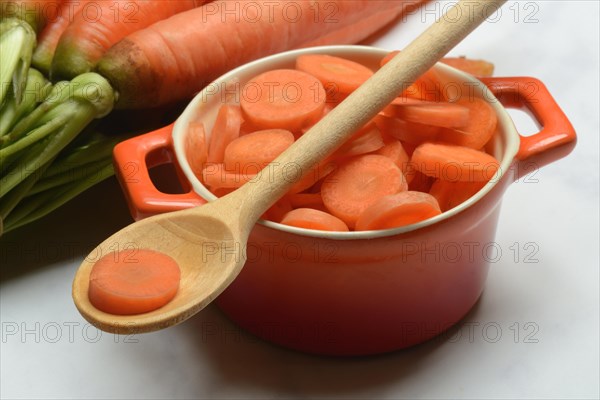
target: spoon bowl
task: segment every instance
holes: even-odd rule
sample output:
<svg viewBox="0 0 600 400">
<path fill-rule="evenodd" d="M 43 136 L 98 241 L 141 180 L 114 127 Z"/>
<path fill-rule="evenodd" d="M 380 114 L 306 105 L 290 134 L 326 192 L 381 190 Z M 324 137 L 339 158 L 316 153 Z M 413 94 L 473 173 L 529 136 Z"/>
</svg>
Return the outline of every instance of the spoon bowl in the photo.
<svg viewBox="0 0 600 400">
<path fill-rule="evenodd" d="M 102 242 L 84 261 L 78 270 L 73 285 L 73 296 L 76 306 L 83 317 L 98 328 L 107 332 L 125 334 L 141 333 L 160 329 L 176 324 L 190 317 L 208 304 L 226 288 L 242 267 L 246 259 L 243 245 L 247 239 L 237 224 L 238 220 L 230 213 L 223 218 L 216 217 L 219 210 L 215 210 L 214 203 L 206 206 L 153 216 L 128 226 Z M 136 253 L 141 248 L 150 249 L 170 255 L 182 266 L 180 288 L 174 299 L 160 309 L 139 315 L 115 315 L 100 311 L 89 301 L 88 294 L 90 273 L 94 265 L 102 256 L 112 253 L 125 258 L 125 262 L 136 263 Z M 201 299 L 199 293 L 205 294 Z"/>
</svg>

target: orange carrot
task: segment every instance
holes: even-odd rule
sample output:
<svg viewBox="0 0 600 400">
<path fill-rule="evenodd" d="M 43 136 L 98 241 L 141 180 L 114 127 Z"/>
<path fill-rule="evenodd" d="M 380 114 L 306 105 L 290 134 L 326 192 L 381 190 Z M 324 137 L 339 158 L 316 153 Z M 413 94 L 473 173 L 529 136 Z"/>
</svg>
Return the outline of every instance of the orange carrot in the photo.
<svg viewBox="0 0 600 400">
<path fill-rule="evenodd" d="M 262 218 L 275 222 L 280 222 L 285 215 L 293 209 L 293 208 L 288 197 L 284 196 L 275 203 L 263 214 Z"/>
<path fill-rule="evenodd" d="M 373 75 L 373 71 L 363 65 L 343 58 L 321 54 L 310 54 L 299 56 L 296 61 L 296 69 L 310 74 L 314 76 L 326 87 L 333 87 L 337 93 L 348 94 L 355 90 Z"/>
<path fill-rule="evenodd" d="M 333 104 L 328 100 L 325 105 L 322 112 L 321 116 L 315 123 L 326 115 L 333 109 L 336 104 Z M 311 129 L 314 124 L 313 124 L 302 129 L 297 136 L 300 136 L 307 132 Z M 329 96 L 329 93 L 327 93 L 327 88 L 326 90 L 326 96 Z"/>
<path fill-rule="evenodd" d="M 426 141 L 435 141 L 442 131 L 442 128 L 421 123 L 404 121 L 395 117 L 385 115 L 381 113 L 374 118 L 375 123 L 384 134 L 414 145 L 418 145 Z"/>
<path fill-rule="evenodd" d="M 321 191 L 324 204 L 331 213 L 345 222 L 349 227 L 353 228 L 359 216 L 364 210 L 383 196 L 390 194 L 394 194 L 407 189 L 406 181 L 401 171 L 392 160 L 386 157 L 378 155 L 362 155 L 354 158 L 342 165 L 326 178 L 321 187 Z"/>
<path fill-rule="evenodd" d="M 398 97 L 387 107 L 385 111 L 403 120 L 416 123 L 425 123 L 430 126 L 436 126 L 450 128 L 463 128 L 469 124 L 470 117 L 470 109 L 461 103 L 436 102 L 426 101 L 404 97 Z"/>
<path fill-rule="evenodd" d="M 340 219 L 328 213 L 322 211 L 309 208 L 298 208 L 289 212 L 282 218 L 281 223 L 287 225 L 303 228 L 326 231 L 348 231 L 349 229 L 347 225 Z"/>
<path fill-rule="evenodd" d="M 212 192 L 215 189 L 226 189 L 239 188 L 244 184 L 256 178 L 256 173 L 241 172 L 237 173 L 228 172 L 225 168 L 224 164 L 216 163 L 206 163 L 200 178 L 203 183 L 209 187 Z"/>
<path fill-rule="evenodd" d="M 197 122 L 191 122 L 188 127 L 188 131 L 185 139 L 186 143 L 185 147 L 186 151 L 186 157 L 192 170 L 196 176 L 201 176 L 203 170 L 208 158 L 208 149 L 204 127 L 203 123 Z"/>
<path fill-rule="evenodd" d="M 83 6 L 60 37 L 52 63 L 50 75 L 53 80 L 71 79 L 78 75 L 93 70 L 96 64 L 110 47 L 128 35 L 161 20 L 201 5 L 206 1 L 194 0 L 179 0 L 157 1 L 130 0 L 128 1 L 93 1 Z"/>
<path fill-rule="evenodd" d="M 341 29 L 322 36 L 315 40 L 306 43 L 301 47 L 309 47 L 329 45 L 338 45 L 358 43 L 390 25 L 402 16 L 407 14 L 429 0 L 420 0 L 418 1 L 409 1 L 397 2 L 397 7 L 370 15 L 352 24 Z"/>
<path fill-rule="evenodd" d="M 276 2 L 258 0 L 240 0 L 235 2 L 225 1 L 215 1 L 198 8 L 177 14 L 133 33 L 110 49 L 98 64 L 98 72 L 107 78 L 119 93 L 118 108 L 142 108 L 160 105 L 190 97 L 225 72 L 237 66 L 264 56 L 299 47 L 332 33 L 337 32 L 375 14 L 398 10 L 403 0 L 306 1 L 284 0 Z M 350 41 L 356 40 L 353 34 Z M 197 50 L 202 45 L 202 51 Z"/>
<path fill-rule="evenodd" d="M 249 122 L 244 120 L 240 125 L 240 129 L 239 136 L 243 136 L 260 130 L 260 129 L 256 127 Z"/>
<path fill-rule="evenodd" d="M 99 259 L 93 266 L 90 276 L 88 295 L 90 301 L 97 309 L 111 314 L 120 315 L 138 314 L 153 311 L 167 304 L 177 293 L 180 281 L 180 270 L 175 260 L 165 254 L 150 250 L 142 249 L 133 249 L 108 254 Z"/>
<path fill-rule="evenodd" d="M 469 59 L 465 57 L 450 57 L 439 60 L 443 63 L 453 67 L 467 73 L 480 77 L 489 77 L 493 75 L 494 69 L 494 65 L 491 63 L 484 60 L 479 60 Z"/>
<path fill-rule="evenodd" d="M 377 151 L 385 145 L 381 132 L 375 123 L 368 123 L 356 133 L 345 143 L 336 150 L 331 156 L 331 158 L 345 158 Z"/>
<path fill-rule="evenodd" d="M 441 210 L 435 198 L 429 194 L 415 191 L 406 191 L 395 194 L 386 196 L 379 199 L 369 207 L 362 212 L 356 223 L 356 230 L 377 230 L 394 228 L 408 225 L 422 221 L 440 214 Z"/>
<path fill-rule="evenodd" d="M 76 14 L 88 4 L 91 0 L 64 0 L 57 12 L 56 18 L 50 21 L 42 31 L 38 38 L 38 44 L 34 51 L 32 58 L 32 65 L 48 76 L 50 71 L 52 60 L 61 35 L 67 28 L 69 24 L 73 21 Z"/>
<path fill-rule="evenodd" d="M 392 139 L 381 148 L 377 150 L 374 154 L 382 155 L 391 159 L 401 170 L 404 174 L 408 168 L 408 164 L 410 159 L 401 142 L 396 139 Z"/>
<path fill-rule="evenodd" d="M 442 211 L 447 211 L 461 204 L 474 195 L 486 185 L 487 181 L 475 182 L 450 182 L 439 179 L 434 182 L 429 191 L 430 194 L 436 198 Z"/>
<path fill-rule="evenodd" d="M 321 117 L 324 108 L 326 98 L 324 88 L 316 78 L 304 72 L 288 69 L 280 69 L 266 72 L 257 76 L 251 80 L 243 87 L 240 102 L 244 117 L 253 125 L 261 129 L 271 129 L 278 128 L 298 132 L 304 128 L 313 124 Z"/>
<path fill-rule="evenodd" d="M 291 145 L 294 141 L 294 137 L 291 132 L 283 129 L 272 129 L 254 132 L 240 137 L 234 140 L 225 148 L 224 159 L 225 168 L 229 171 L 244 171 L 249 167 L 253 167 L 259 170 L 265 167 L 268 163 L 272 161 Z"/>
<path fill-rule="evenodd" d="M 208 154 L 208 163 L 222 163 L 224 159 L 225 149 L 231 142 L 239 136 L 242 119 L 240 107 L 235 105 L 225 104 L 219 108 L 218 114 L 211 132 Z"/>
<path fill-rule="evenodd" d="M 445 142 L 462 146 L 466 146 L 476 149 L 481 149 L 492 137 L 496 129 L 497 123 L 497 116 L 491 105 L 486 101 L 477 97 L 459 99 L 457 103 L 468 108 L 470 117 L 466 126 L 455 129 L 449 129 L 442 131 L 438 139 Z"/>
<path fill-rule="evenodd" d="M 404 96 L 412 98 L 430 101 L 442 101 L 446 100 L 440 89 L 440 85 L 437 81 L 436 75 L 431 69 L 427 71 L 413 83 L 408 85 L 402 94 Z M 380 61 L 380 65 L 383 66 L 393 58 L 400 51 L 392 51 Z"/>
<path fill-rule="evenodd" d="M 322 197 L 320 193 L 297 193 L 295 194 L 291 194 L 288 196 L 291 204 L 294 208 L 314 208 L 323 206 L 323 201 Z"/>
<path fill-rule="evenodd" d="M 324 178 L 334 171 L 337 167 L 337 162 L 330 158 L 328 158 L 321 162 L 316 166 L 305 172 L 303 171 L 298 171 L 304 176 L 293 185 L 289 192 L 293 194 L 302 192 L 310 188 L 322 179 Z"/>
<path fill-rule="evenodd" d="M 416 148 L 411 158 L 411 162 L 417 170 L 426 175 L 449 181 L 489 181 L 499 168 L 499 162 L 492 156 L 484 152 L 467 147 L 433 143 L 425 143 Z"/>
<path fill-rule="evenodd" d="M 413 191 L 425 192 L 429 192 L 429 191 L 435 180 L 434 178 L 424 174 L 417 170 L 409 167 L 409 169 L 407 172 L 406 177 L 408 184 L 408 190 Z"/>
</svg>

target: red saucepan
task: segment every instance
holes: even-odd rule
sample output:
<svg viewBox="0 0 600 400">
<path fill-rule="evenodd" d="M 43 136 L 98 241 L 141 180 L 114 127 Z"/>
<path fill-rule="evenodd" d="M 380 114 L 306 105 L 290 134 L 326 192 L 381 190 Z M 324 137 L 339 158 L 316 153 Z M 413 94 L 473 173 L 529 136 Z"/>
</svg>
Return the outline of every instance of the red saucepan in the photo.
<svg viewBox="0 0 600 400">
<path fill-rule="evenodd" d="M 488 272 L 502 196 L 509 185 L 524 174 L 567 155 L 575 145 L 576 135 L 569 121 L 541 82 L 534 78 L 496 78 L 480 80 L 439 63 L 434 68 L 442 83 L 442 88 L 451 95 L 478 96 L 489 102 L 497 113 L 499 122 L 495 136 L 487 149 L 501 162 L 501 171 L 480 192 L 459 206 L 427 221 L 401 228 L 363 232 L 323 232 L 291 227 L 268 221 L 259 221 L 251 234 L 247 248 L 248 260 L 242 272 L 216 301 L 219 307 L 240 326 L 262 338 L 292 348 L 313 353 L 341 355 L 373 354 L 407 347 L 434 337 L 459 321 L 470 309 L 481 295 Z M 155 214 L 200 205 L 215 198 L 193 173 L 186 157 L 186 127 L 191 119 L 201 119 L 209 133 L 218 109 L 226 97 L 235 101 L 235 91 L 253 76 L 270 69 L 292 67 L 297 55 L 309 53 L 324 53 L 355 60 L 375 69 L 387 51 L 365 46 L 334 46 L 297 50 L 269 57 L 243 66 L 223 76 L 197 95 L 174 125 L 123 142 L 114 150 L 117 173 L 134 218 L 139 219 Z M 148 169 L 163 163 L 175 163 L 182 186 L 188 191 L 182 194 L 165 194 L 156 189 L 149 177 Z M 528 137 L 520 136 L 505 108 L 518 108 L 529 112 L 541 127 L 539 132 Z"/>
</svg>

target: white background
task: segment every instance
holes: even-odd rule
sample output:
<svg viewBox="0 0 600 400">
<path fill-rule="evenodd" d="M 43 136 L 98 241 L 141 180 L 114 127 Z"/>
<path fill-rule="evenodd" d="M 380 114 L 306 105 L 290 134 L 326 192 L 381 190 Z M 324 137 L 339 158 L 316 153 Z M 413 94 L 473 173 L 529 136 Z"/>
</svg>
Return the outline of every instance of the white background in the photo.
<svg viewBox="0 0 600 400">
<path fill-rule="evenodd" d="M 538 171 L 534 182 L 513 184 L 505 194 L 497 238 L 503 254 L 492 266 L 482 299 L 451 334 L 409 349 L 375 357 L 338 359 L 306 355 L 271 345 L 239 330 L 212 306 L 182 325 L 157 333 L 127 338 L 103 333 L 87 325 L 75 310 L 70 297 L 71 278 L 84 255 L 108 235 L 131 221 L 116 181 L 111 178 L 44 220 L 1 238 L 1 398 L 27 398 L 305 398 L 599 398 L 599 203 L 599 82 L 599 7 L 596 1 L 525 1 L 507 3 L 497 21 L 481 27 L 450 54 L 493 60 L 497 76 L 533 76 L 543 80 L 578 130 L 579 143 L 572 155 Z M 402 48 L 439 14 L 442 6 L 429 5 L 430 12 L 420 11 L 368 43 L 388 49 Z M 516 114 L 517 125 L 524 133 L 536 131 L 531 122 Z"/>
</svg>

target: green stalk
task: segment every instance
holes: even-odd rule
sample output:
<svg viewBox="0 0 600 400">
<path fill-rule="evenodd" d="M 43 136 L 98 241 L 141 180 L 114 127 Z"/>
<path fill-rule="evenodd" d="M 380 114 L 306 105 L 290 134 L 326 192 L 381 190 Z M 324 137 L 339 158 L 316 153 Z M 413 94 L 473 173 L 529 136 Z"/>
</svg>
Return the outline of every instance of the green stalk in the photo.
<svg viewBox="0 0 600 400">
<path fill-rule="evenodd" d="M 29 134 L 36 134 L 36 138 L 47 137 L 43 140 L 44 146 L 41 152 L 35 152 L 28 153 L 24 160 L 19 160 L 18 164 L 9 173 L 2 177 L 2 184 L 0 188 L 0 201 L 12 189 L 29 176 L 36 172 L 38 168 L 53 159 L 95 118 L 103 117 L 111 111 L 114 103 L 114 93 L 108 82 L 98 74 L 88 73 L 77 77 L 70 82 L 63 89 L 68 92 L 65 101 L 53 104 L 52 107 L 46 108 L 48 112 L 39 116 L 38 120 L 27 122 L 31 127 L 41 124 L 43 128 L 39 131 L 34 130 Z M 0 165 L 11 153 L 8 147 L 0 151 Z M 57 126 L 54 117 L 64 121 L 64 125 Z M 35 141 L 28 141 L 27 145 L 38 147 Z M 58 92 L 59 98 L 64 98 L 64 94 Z M 44 101 L 37 109 L 48 103 Z M 27 133 L 21 140 L 27 140 Z M 35 114 L 36 109 L 28 118 Z M 16 129 L 8 136 L 12 135 Z"/>
<path fill-rule="evenodd" d="M 69 86 L 69 82 L 63 81 L 54 85 L 47 96 L 42 103 L 38 105 L 35 109 L 19 121 L 13 128 L 11 132 L 2 138 L 2 143 L 14 142 L 26 135 L 28 131 L 40 125 L 40 121 L 48 112 L 62 104 L 68 100 Z"/>
<path fill-rule="evenodd" d="M 55 157 L 79 132 L 77 128 L 79 123 L 87 124 L 94 117 L 90 117 L 91 111 L 87 108 L 83 107 L 80 114 L 75 117 L 78 124 L 72 125 L 58 125 L 58 131 L 50 131 L 50 137 L 46 140 L 37 144 L 44 144 L 43 148 L 38 153 L 33 151 L 27 154 L 26 159 L 20 161 L 18 165 L 4 177 L 2 179 L 2 187 L 0 187 L 0 199 L 21 182 L 32 174 L 37 173 L 40 167 Z M 51 121 L 48 125 L 54 125 Z M 6 147 L 4 150 L 10 149 Z"/>
<path fill-rule="evenodd" d="M 17 105 L 21 103 L 22 95 L 25 85 L 31 61 L 32 53 L 36 45 L 36 35 L 30 25 L 23 21 L 15 18 L 7 18 L 0 21 L 0 105 L 3 105 L 8 90 L 12 86 L 13 92 Z"/>
<path fill-rule="evenodd" d="M 69 154 L 56 160 L 45 173 L 43 179 L 61 174 L 79 167 L 84 167 L 90 163 L 112 159 L 112 150 L 117 143 L 125 139 L 122 135 L 117 137 L 104 138 L 103 140 L 94 142 L 83 146 L 72 149 Z"/>
<path fill-rule="evenodd" d="M 36 33 L 40 33 L 47 23 L 47 16 L 44 7 L 43 1 L 38 2 L 37 3 L 11 0 L 0 0 L 0 19 L 8 18 L 21 20 L 27 23 Z"/>
<path fill-rule="evenodd" d="M 4 103 L 0 109 L 0 145 L 8 140 L 3 138 L 15 125 L 19 121 L 26 115 L 32 112 L 34 108 L 46 98 L 53 87 L 37 69 L 30 68 L 28 74 L 21 104 L 17 104 L 16 100 L 11 93 L 7 96 Z"/>
<path fill-rule="evenodd" d="M 16 153 L 37 142 L 54 133 L 67 123 L 69 115 L 65 113 L 56 117 L 45 124 L 33 130 L 26 136 L 24 138 L 5 147 L 0 150 L 0 161 L 11 155 Z"/>
<path fill-rule="evenodd" d="M 22 199 L 28 195 L 40 177 L 41 174 L 35 174 L 30 176 L 22 182 L 13 190 L 6 197 L 2 203 L 0 209 L 0 218 L 4 220 L 9 214 L 19 203 Z M 40 168 L 40 173 L 48 167 L 50 163 L 48 163 Z"/>
<path fill-rule="evenodd" d="M 53 189 L 76 181 L 89 180 L 95 181 L 95 174 L 105 166 L 111 163 L 111 158 L 109 157 L 101 160 L 73 167 L 61 173 L 50 176 L 43 175 L 28 192 L 26 195 L 28 197 L 44 191 Z"/>
<path fill-rule="evenodd" d="M 81 193 L 98 183 L 108 178 L 114 174 L 112 163 L 109 163 L 96 172 L 97 179 L 91 180 L 82 180 L 67 185 L 63 188 L 59 188 L 58 195 L 55 190 L 46 191 L 28 199 L 21 204 L 4 220 L 4 233 L 30 223 L 44 216 L 53 211 Z"/>
</svg>

